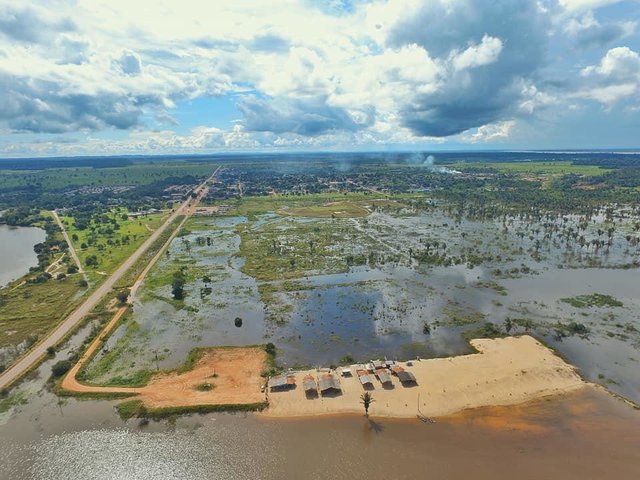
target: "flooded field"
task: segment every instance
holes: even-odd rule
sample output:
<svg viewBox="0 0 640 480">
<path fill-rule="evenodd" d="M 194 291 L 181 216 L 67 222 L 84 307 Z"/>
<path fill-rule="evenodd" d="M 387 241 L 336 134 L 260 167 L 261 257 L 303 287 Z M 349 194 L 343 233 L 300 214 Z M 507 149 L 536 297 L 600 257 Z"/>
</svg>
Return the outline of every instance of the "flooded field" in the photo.
<svg viewBox="0 0 640 480">
<path fill-rule="evenodd" d="M 318 366 L 380 357 L 401 358 L 448 356 L 470 352 L 467 337 L 530 332 L 558 349 L 590 379 L 639 402 L 640 382 L 636 372 L 640 356 L 640 306 L 636 265 L 640 257 L 630 213 L 603 211 L 591 218 L 573 216 L 533 218 L 517 216 L 488 220 L 466 220 L 453 210 L 430 205 L 417 208 L 392 203 L 371 208 L 370 216 L 349 218 L 315 218 L 273 214 L 193 218 L 146 280 L 131 318 L 118 329 L 88 370 L 88 378 L 95 383 L 109 382 L 116 376 L 132 376 L 141 370 L 170 369 L 181 364 L 192 347 L 273 343 L 278 347 L 278 363 L 284 366 Z M 176 272 L 185 279 L 184 300 L 177 301 L 171 291 Z"/>
<path fill-rule="evenodd" d="M 34 245 L 43 242 L 46 236 L 45 231 L 39 228 L 27 227 L 11 227 L 4 225 L 0 225 L 0 288 L 15 280 L 28 272 L 30 267 L 38 266 L 37 256 L 33 249 Z"/>
</svg>

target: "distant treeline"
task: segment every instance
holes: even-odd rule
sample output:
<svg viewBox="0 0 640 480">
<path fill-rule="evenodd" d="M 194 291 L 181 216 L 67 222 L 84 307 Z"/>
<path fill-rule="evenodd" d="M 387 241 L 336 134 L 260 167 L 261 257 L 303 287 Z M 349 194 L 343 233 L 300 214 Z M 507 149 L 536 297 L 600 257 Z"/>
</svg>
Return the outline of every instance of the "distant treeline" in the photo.
<svg viewBox="0 0 640 480">
<path fill-rule="evenodd" d="M 71 157 L 59 158 L 41 158 L 19 159 L 4 159 L 0 160 L 0 170 L 44 170 L 58 168 L 76 168 L 83 167 L 102 168 L 125 167 L 133 164 L 132 159 L 111 157 L 83 157 L 79 158 Z"/>
</svg>

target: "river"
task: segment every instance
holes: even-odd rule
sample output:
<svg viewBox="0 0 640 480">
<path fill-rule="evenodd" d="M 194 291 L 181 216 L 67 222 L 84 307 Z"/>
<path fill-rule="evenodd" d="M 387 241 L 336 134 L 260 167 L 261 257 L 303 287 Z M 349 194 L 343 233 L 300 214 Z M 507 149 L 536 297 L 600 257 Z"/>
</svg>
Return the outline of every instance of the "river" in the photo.
<svg viewBox="0 0 640 480">
<path fill-rule="evenodd" d="M 43 242 L 46 237 L 46 232 L 40 228 L 30 227 L 12 227 L 5 225 L 0 225 L 0 287 L 3 287 L 12 281 L 29 272 L 29 267 L 38 266 L 37 256 L 33 249 L 34 245 Z"/>
<path fill-rule="evenodd" d="M 70 480 L 93 478 L 120 480 L 155 479 L 269 479 L 292 478 L 319 479 L 463 479 L 532 479 L 549 478 L 578 479 L 595 478 L 636 479 L 640 466 L 640 413 L 602 392 L 588 390 L 561 399 L 545 400 L 522 407 L 482 409 L 427 424 L 414 420 L 367 419 L 362 416 L 325 417 L 305 420 L 267 420 L 251 414 L 215 414 L 187 417 L 140 426 L 137 421 L 122 422 L 114 414 L 109 402 L 77 401 L 37 408 L 26 408 L 0 429 L 0 479 Z"/>
</svg>

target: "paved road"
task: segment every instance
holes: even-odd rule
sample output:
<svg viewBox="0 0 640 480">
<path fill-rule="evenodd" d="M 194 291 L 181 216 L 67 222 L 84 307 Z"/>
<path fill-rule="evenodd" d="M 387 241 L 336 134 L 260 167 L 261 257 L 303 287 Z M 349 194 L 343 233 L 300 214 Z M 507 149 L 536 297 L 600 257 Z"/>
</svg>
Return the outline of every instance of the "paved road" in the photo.
<svg viewBox="0 0 640 480">
<path fill-rule="evenodd" d="M 89 280 L 86 273 L 82 267 L 82 265 L 74 247 L 62 222 L 56 211 L 52 210 L 51 212 L 54 218 L 62 232 L 64 238 L 69 248 L 69 252 L 77 266 L 79 272 L 83 274 L 85 280 L 88 283 Z"/>
<path fill-rule="evenodd" d="M 48 347 L 54 346 L 78 325 L 81 321 L 102 299 L 146 251 L 161 235 L 176 217 L 183 214 L 190 215 L 195 209 L 196 205 L 202 197 L 210 180 L 214 178 L 220 168 L 219 166 L 211 176 L 196 189 L 200 193 L 196 199 L 189 198 L 169 216 L 167 220 L 151 234 L 143 244 L 126 260 L 119 266 L 113 274 L 109 277 L 74 311 L 47 336 L 37 344 L 0 375 L 0 389 L 7 387 L 20 377 L 45 356 Z"/>
</svg>

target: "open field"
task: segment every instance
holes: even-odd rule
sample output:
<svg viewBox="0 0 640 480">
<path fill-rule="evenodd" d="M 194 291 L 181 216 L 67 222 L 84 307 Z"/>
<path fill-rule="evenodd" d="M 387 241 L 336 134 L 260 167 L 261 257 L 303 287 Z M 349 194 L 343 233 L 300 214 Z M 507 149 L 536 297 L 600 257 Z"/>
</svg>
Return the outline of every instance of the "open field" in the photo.
<svg viewBox="0 0 640 480">
<path fill-rule="evenodd" d="M 60 217 L 73 243 L 85 271 L 94 273 L 94 279 L 96 271 L 101 274 L 110 274 L 143 243 L 146 238 L 160 225 L 166 220 L 168 212 L 149 214 L 143 217 L 123 219 L 127 212 L 122 209 L 114 209 L 104 216 L 103 221 L 99 223 L 93 220 L 82 230 L 75 227 L 75 218 L 67 216 Z M 95 258 L 95 263 L 87 264 L 87 258 Z"/>
<path fill-rule="evenodd" d="M 551 162 L 539 161 L 531 161 L 529 162 L 499 162 L 494 163 L 490 162 L 472 163 L 458 162 L 447 165 L 454 169 L 463 170 L 467 169 L 490 170 L 507 173 L 528 174 L 561 175 L 572 174 L 590 176 L 601 175 L 611 170 L 597 166 L 589 165 L 576 165 L 571 161 L 555 161 Z"/>
<path fill-rule="evenodd" d="M 366 217 L 371 212 L 362 206 L 352 202 L 342 201 L 336 201 L 318 205 L 303 207 L 285 208 L 278 210 L 278 214 L 289 216 L 312 217 L 327 218 L 325 217 L 336 218 Z"/>
<path fill-rule="evenodd" d="M 85 289 L 77 284 L 83 277 L 78 274 L 68 276 L 62 280 L 51 280 L 45 283 L 29 284 L 2 292 L 3 304 L 0 310 L 0 347 L 4 347 L 19 344 L 31 337 L 40 337 L 45 333 L 68 312 L 74 307 Z"/>
</svg>

